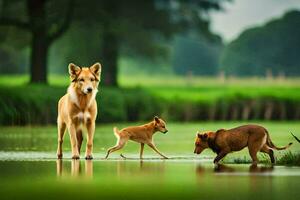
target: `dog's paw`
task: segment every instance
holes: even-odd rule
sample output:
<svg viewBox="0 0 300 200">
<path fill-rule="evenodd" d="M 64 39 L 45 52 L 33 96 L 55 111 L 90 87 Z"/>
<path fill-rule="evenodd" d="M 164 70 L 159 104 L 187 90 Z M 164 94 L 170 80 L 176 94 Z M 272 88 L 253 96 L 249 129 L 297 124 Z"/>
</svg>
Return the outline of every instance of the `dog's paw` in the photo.
<svg viewBox="0 0 300 200">
<path fill-rule="evenodd" d="M 93 158 L 93 156 L 91 155 L 86 155 L 85 159 L 88 160 L 92 160 Z"/>
<path fill-rule="evenodd" d="M 73 159 L 78 160 L 76 159 L 80 159 L 80 156 L 78 155 L 73 155 L 72 158 Z"/>
<path fill-rule="evenodd" d="M 63 154 L 57 154 L 57 158 L 60 159 L 62 159 L 63 158 Z"/>
</svg>

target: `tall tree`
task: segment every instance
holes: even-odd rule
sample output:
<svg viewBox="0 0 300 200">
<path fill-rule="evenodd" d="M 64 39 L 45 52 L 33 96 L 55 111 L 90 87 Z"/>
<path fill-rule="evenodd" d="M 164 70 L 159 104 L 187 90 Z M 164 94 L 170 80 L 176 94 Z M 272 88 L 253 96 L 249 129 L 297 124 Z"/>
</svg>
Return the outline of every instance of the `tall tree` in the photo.
<svg viewBox="0 0 300 200">
<path fill-rule="evenodd" d="M 45 0 L 1 0 L 0 22 L 0 25 L 7 26 L 13 26 L 28 31 L 31 35 L 30 74 L 30 79 L 31 83 L 47 83 L 47 58 L 50 45 L 58 38 L 63 35 L 70 25 L 72 17 L 74 5 L 74 1 L 72 0 L 65 1 Z"/>
<path fill-rule="evenodd" d="M 147 56 L 152 59 L 165 54 L 163 47 L 157 41 L 160 43 L 174 34 L 191 28 L 198 29 L 207 37 L 211 37 L 209 29 L 209 19 L 206 14 L 210 9 L 220 10 L 222 1 L 228 1 L 226 0 L 149 0 L 142 1 L 138 0 L 94 0 L 86 3 L 81 7 L 77 13 L 77 20 L 87 21 L 89 24 L 86 26 L 90 26 L 91 21 L 100 26 L 102 41 L 102 49 L 100 58 L 104 68 L 103 73 L 104 81 L 106 85 L 117 86 L 118 59 L 121 53 L 133 56 Z M 89 15 L 85 15 L 88 11 Z"/>
</svg>

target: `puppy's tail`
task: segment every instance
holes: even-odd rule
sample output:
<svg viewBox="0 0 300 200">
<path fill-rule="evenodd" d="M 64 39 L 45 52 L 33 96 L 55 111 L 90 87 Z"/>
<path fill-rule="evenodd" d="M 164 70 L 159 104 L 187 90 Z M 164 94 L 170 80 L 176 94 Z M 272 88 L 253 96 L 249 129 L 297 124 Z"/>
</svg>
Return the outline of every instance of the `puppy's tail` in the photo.
<svg viewBox="0 0 300 200">
<path fill-rule="evenodd" d="M 114 134 L 117 138 L 121 137 L 119 135 L 119 131 L 117 127 L 114 127 L 113 130 Z"/>
<path fill-rule="evenodd" d="M 280 150 L 284 150 L 290 147 L 293 143 L 291 142 L 287 145 L 283 147 L 278 147 L 275 145 L 274 144 L 271 139 L 269 134 L 267 130 L 266 129 L 267 137 L 267 142 L 268 146 L 272 148 L 273 149 Z"/>
</svg>

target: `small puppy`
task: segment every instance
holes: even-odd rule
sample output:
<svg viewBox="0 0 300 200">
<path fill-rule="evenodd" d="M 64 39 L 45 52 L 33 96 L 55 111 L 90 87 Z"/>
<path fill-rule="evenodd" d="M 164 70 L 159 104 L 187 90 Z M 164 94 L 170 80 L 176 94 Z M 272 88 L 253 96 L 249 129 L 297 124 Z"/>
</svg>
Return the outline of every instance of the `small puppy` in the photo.
<svg viewBox="0 0 300 200">
<path fill-rule="evenodd" d="M 116 145 L 108 149 L 107 154 L 105 158 L 107 159 L 109 155 L 109 154 L 122 148 L 123 148 L 127 141 L 130 140 L 137 142 L 141 144 L 140 151 L 140 159 L 142 159 L 144 147 L 144 144 L 146 144 L 150 147 L 156 152 L 164 158 L 167 159 L 167 157 L 160 152 L 159 151 L 156 147 L 154 143 L 152 138 L 154 134 L 158 131 L 163 133 L 167 133 L 166 125 L 164 121 L 156 116 L 155 116 L 153 121 L 150 122 L 144 125 L 138 126 L 133 126 L 125 128 L 121 130 L 118 130 L 115 126 L 114 129 L 114 133 L 117 138 L 117 142 Z"/>
<path fill-rule="evenodd" d="M 252 162 L 255 166 L 258 163 L 257 152 L 263 152 L 268 154 L 273 165 L 275 162 L 274 154 L 273 150 L 283 150 L 288 148 L 293 143 L 289 143 L 286 147 L 278 147 L 274 145 L 267 130 L 264 127 L 256 125 L 244 125 L 229 130 L 221 129 L 215 132 L 206 132 L 201 134 L 197 133 L 195 144 L 195 148 L 194 153 L 199 154 L 205 149 L 208 148 L 212 149 L 217 155 L 215 159 L 214 158 L 214 163 L 217 163 L 229 153 L 235 151 L 239 151 L 248 146 L 250 156 L 252 157 Z"/>
</svg>

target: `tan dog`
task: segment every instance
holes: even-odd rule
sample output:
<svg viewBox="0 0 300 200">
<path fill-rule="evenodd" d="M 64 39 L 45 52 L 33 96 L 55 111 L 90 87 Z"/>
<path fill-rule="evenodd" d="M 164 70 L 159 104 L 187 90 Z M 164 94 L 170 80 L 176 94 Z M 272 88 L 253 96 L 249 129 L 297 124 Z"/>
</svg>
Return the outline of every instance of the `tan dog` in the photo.
<svg viewBox="0 0 300 200">
<path fill-rule="evenodd" d="M 138 126 L 134 126 L 125 128 L 119 131 L 115 126 L 114 129 L 114 133 L 117 138 L 117 144 L 113 147 L 109 148 L 109 149 L 105 158 L 108 158 L 109 154 L 122 148 L 123 148 L 127 141 L 130 140 L 137 142 L 141 144 L 140 151 L 140 159 L 142 159 L 144 147 L 144 144 L 146 144 L 150 147 L 156 152 L 164 158 L 167 159 L 167 157 L 161 153 L 159 151 L 156 147 L 154 143 L 152 138 L 154 134 L 154 133 L 158 131 L 163 133 L 167 133 L 166 125 L 164 121 L 155 116 L 153 121 L 144 125 Z"/>
<path fill-rule="evenodd" d="M 273 144 L 267 131 L 264 127 L 256 125 L 245 125 L 239 127 L 227 130 L 221 129 L 215 132 L 197 133 L 195 144 L 195 148 L 194 153 L 199 154 L 205 149 L 208 148 L 212 149 L 217 155 L 215 159 L 214 158 L 214 163 L 217 163 L 229 153 L 233 151 L 239 151 L 248 146 L 249 152 L 252 159 L 253 164 L 258 164 L 257 153 L 259 151 L 269 154 L 272 164 L 274 164 L 275 160 L 274 156 L 273 149 L 282 150 L 288 148 L 292 143 L 284 147 L 277 147 Z"/>
<path fill-rule="evenodd" d="M 85 157 L 87 159 L 92 159 L 93 140 L 95 128 L 95 121 L 97 114 L 97 104 L 95 99 L 98 89 L 98 85 L 100 81 L 101 67 L 100 63 L 97 63 L 90 67 L 79 67 L 71 63 L 69 66 L 69 71 L 71 83 L 66 94 L 59 100 L 58 105 L 58 116 L 57 120 L 58 130 L 58 141 L 57 156 L 60 160 L 63 156 L 62 151 L 62 146 L 65 130 L 67 127 L 70 137 L 72 152 L 72 159 L 79 159 L 80 149 L 82 144 L 83 138 L 81 125 L 85 125 L 87 129 L 87 141 Z"/>
</svg>

